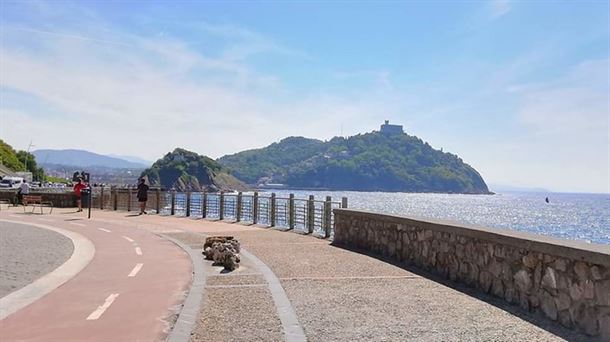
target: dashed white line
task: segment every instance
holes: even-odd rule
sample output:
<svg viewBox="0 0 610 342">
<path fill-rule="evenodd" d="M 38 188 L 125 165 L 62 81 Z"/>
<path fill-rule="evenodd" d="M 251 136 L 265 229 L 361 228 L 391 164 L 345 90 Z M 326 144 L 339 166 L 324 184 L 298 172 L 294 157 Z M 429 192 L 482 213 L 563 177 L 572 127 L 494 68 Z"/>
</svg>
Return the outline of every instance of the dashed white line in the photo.
<svg viewBox="0 0 610 342">
<path fill-rule="evenodd" d="M 143 265 L 143 263 L 138 263 L 129 274 L 128 277 L 135 277 L 136 275 L 141 269 Z"/>
<path fill-rule="evenodd" d="M 113 293 L 107 297 L 103 305 L 100 306 L 87 317 L 86 320 L 96 320 L 101 317 L 104 312 L 106 311 L 119 295 L 118 293 Z"/>
<path fill-rule="evenodd" d="M 126 236 L 121 236 L 128 241 L 133 243 L 134 241 L 134 240 Z"/>
<path fill-rule="evenodd" d="M 135 253 L 138 255 L 142 255 L 142 251 L 140 247 L 135 247 Z"/>
<path fill-rule="evenodd" d="M 109 233 L 112 231 L 107 229 L 102 228 L 98 228 L 98 230 L 103 231 Z"/>
<path fill-rule="evenodd" d="M 78 223 L 71 222 L 70 224 L 73 225 L 82 227 L 86 227 L 86 225 Z"/>
</svg>

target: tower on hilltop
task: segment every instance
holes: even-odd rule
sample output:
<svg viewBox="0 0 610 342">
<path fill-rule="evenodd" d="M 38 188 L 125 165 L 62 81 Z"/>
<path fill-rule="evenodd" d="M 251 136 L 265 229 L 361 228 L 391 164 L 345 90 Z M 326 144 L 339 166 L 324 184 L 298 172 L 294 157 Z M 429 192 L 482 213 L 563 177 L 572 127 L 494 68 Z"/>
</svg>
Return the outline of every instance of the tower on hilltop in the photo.
<svg viewBox="0 0 610 342">
<path fill-rule="evenodd" d="M 393 135 L 402 134 L 404 133 L 402 125 L 397 125 L 389 124 L 389 120 L 385 120 L 385 123 L 381 125 L 380 129 L 380 133 L 389 135 Z"/>
</svg>

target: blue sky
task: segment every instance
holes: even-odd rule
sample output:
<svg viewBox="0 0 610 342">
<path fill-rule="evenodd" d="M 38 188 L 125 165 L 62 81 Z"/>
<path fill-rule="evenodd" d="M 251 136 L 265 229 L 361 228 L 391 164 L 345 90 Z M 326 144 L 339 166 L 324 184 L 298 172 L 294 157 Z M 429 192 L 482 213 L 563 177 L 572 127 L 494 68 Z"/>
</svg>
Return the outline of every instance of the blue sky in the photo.
<svg viewBox="0 0 610 342">
<path fill-rule="evenodd" d="M 479 171 L 487 182 L 579 192 L 610 192 L 610 6 L 608 1 L 538 1 L 272 2 L 153 2 L 127 1 L 83 2 L 1 2 L 0 97 L 0 136 L 16 147 L 24 150 L 32 139 L 37 148 L 81 148 L 101 153 L 135 155 L 154 160 L 178 145 L 213 157 L 264 146 L 292 134 L 327 140 L 339 134 L 350 135 L 375 130 L 384 119 L 404 125 L 407 132 L 428 141 L 431 145 L 457 154 Z"/>
</svg>

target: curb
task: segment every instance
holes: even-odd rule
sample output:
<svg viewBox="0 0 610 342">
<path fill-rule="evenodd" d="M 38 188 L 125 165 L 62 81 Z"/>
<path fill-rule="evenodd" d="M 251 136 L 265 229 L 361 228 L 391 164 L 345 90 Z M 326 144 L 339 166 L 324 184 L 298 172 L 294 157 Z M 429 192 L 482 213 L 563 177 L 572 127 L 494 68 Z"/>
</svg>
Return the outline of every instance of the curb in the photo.
<svg viewBox="0 0 610 342">
<path fill-rule="evenodd" d="M 62 235 L 70 239 L 73 245 L 73 252 L 69 259 L 57 268 L 31 283 L 20 289 L 5 296 L 0 299 L 0 321 L 21 309 L 31 304 L 70 280 L 86 267 L 94 257 L 95 253 L 95 247 L 91 241 L 80 234 L 59 228 L 47 225 L 2 219 L 0 222 L 4 222 L 35 227 L 53 231 Z"/>
<path fill-rule="evenodd" d="M 188 253 L 191 258 L 193 269 L 193 281 L 178 317 L 166 341 L 171 342 L 186 342 L 190 341 L 192 330 L 197 322 L 206 282 L 204 271 L 203 262 L 201 253 L 178 240 L 164 234 L 158 234 L 159 236 L 172 242 Z"/>
</svg>

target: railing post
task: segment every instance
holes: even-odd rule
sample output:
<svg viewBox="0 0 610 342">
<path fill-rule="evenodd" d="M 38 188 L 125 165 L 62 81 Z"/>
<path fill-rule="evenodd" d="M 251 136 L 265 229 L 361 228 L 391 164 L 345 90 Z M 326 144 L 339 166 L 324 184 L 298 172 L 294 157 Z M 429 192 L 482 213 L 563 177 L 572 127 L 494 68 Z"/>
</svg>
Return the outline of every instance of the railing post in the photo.
<svg viewBox="0 0 610 342">
<path fill-rule="evenodd" d="M 219 220 L 223 220 L 224 218 L 224 193 L 222 190 L 219 195 Z"/>
<path fill-rule="evenodd" d="M 155 192 L 156 200 L 156 213 L 159 214 L 160 214 L 160 189 L 157 188 Z"/>
<path fill-rule="evenodd" d="M 118 191 L 116 187 L 115 186 L 113 190 L 111 187 L 111 194 L 114 193 L 113 200 L 113 210 L 116 211 L 118 210 Z"/>
<path fill-rule="evenodd" d="M 295 209 L 294 194 L 290 193 L 292 194 L 289 194 L 289 204 L 288 213 L 289 219 L 288 217 L 289 225 L 289 229 L 294 229 L 295 223 Z"/>
<path fill-rule="evenodd" d="M 192 192 L 188 191 L 186 193 L 186 211 L 185 213 L 186 217 L 190 217 L 190 213 L 191 197 L 191 193 Z"/>
<path fill-rule="evenodd" d="M 258 192 L 254 192 L 253 197 L 253 203 L 252 207 L 253 217 L 253 224 L 257 224 L 258 220 L 258 204 L 259 200 L 258 196 Z"/>
<path fill-rule="evenodd" d="M 131 188 L 128 188 L 128 192 L 127 207 L 127 211 L 130 212 L 131 210 L 131 198 L 132 192 Z"/>
<path fill-rule="evenodd" d="M 100 210 L 103 210 L 104 208 L 104 204 L 103 206 L 104 200 L 104 188 L 105 187 L 101 186 L 100 204 Z"/>
<path fill-rule="evenodd" d="M 314 230 L 315 212 L 315 208 L 314 195 L 309 195 L 308 203 L 307 220 L 308 234 L 312 234 Z"/>
<path fill-rule="evenodd" d="M 347 208 L 348 206 L 348 201 L 347 197 L 342 197 L 341 208 Z"/>
<path fill-rule="evenodd" d="M 238 192 L 237 199 L 236 217 L 236 221 L 239 222 L 241 221 L 242 209 L 242 192 Z"/>
<path fill-rule="evenodd" d="M 276 195 L 275 193 L 271 193 L 270 204 L 270 225 L 271 227 L 275 227 L 276 225 Z"/>
<path fill-rule="evenodd" d="M 204 218 L 205 219 L 207 215 L 207 192 L 204 191 L 202 194 L 202 218 Z"/>
<path fill-rule="evenodd" d="M 325 238 L 329 238 L 330 236 L 331 224 L 331 200 L 332 202 L 331 196 L 327 196 L 324 205 L 324 230 Z"/>
<path fill-rule="evenodd" d="M 171 204 L 170 215 L 175 215 L 175 206 L 176 192 L 173 188 L 171 191 Z"/>
</svg>

